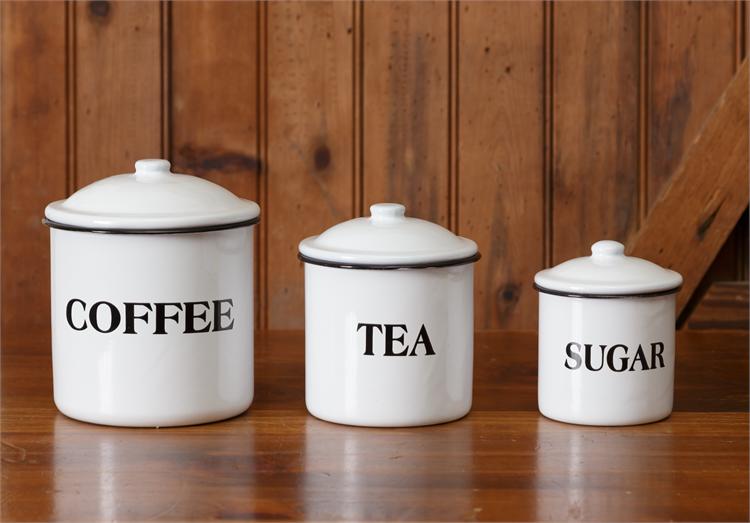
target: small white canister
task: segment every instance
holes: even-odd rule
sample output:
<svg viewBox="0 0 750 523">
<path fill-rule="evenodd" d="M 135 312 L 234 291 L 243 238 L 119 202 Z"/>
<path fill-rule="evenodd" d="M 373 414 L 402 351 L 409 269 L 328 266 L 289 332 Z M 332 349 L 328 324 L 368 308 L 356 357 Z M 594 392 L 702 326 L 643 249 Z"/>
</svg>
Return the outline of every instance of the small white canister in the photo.
<svg viewBox="0 0 750 523">
<path fill-rule="evenodd" d="M 672 410 L 675 351 L 675 296 L 683 282 L 680 274 L 639 258 L 625 256 L 623 244 L 605 240 L 593 244 L 591 256 L 574 259 L 535 274 L 535 286 L 539 292 L 538 403 L 542 414 L 558 421 L 590 425 L 630 425 L 656 421 L 669 416 Z"/>
<path fill-rule="evenodd" d="M 65 200 L 50 203 L 45 210 L 45 223 L 51 227 L 51 299 L 54 400 L 59 410 L 70 417 L 94 423 L 125 426 L 174 426 L 214 421 L 237 415 L 248 408 L 253 398 L 253 225 L 258 222 L 260 210 L 256 203 L 239 198 L 218 185 L 193 176 L 173 174 L 166 160 L 139 160 L 134 173 L 109 177 L 83 188 Z"/>
<path fill-rule="evenodd" d="M 431 222 L 405 216 L 405 207 L 399 204 L 382 203 L 371 206 L 371 217 L 354 219 L 338 224 L 318 236 L 308 238 L 299 243 L 300 259 L 305 262 L 306 360 L 306 404 L 310 413 L 321 419 L 351 425 L 390 427 L 427 425 L 450 421 L 465 416 L 471 408 L 473 361 L 473 263 L 480 258 L 475 243 Z"/>
</svg>

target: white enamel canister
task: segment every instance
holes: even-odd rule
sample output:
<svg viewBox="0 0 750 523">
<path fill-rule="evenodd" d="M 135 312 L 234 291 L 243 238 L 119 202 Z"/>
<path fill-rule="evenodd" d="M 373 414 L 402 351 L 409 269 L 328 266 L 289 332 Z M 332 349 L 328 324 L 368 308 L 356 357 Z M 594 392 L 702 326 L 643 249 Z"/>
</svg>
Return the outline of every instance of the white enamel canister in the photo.
<svg viewBox="0 0 750 523">
<path fill-rule="evenodd" d="M 390 427 L 426 425 L 450 421 L 465 416 L 471 408 L 473 364 L 473 263 L 480 258 L 475 243 L 431 222 L 405 216 L 405 207 L 399 204 L 382 203 L 371 206 L 371 216 L 341 223 L 316 236 L 303 240 L 299 245 L 300 257 L 305 263 L 306 404 L 310 413 L 321 419 L 351 425 Z"/>
<path fill-rule="evenodd" d="M 70 417 L 94 423 L 125 426 L 174 426 L 215 421 L 239 414 L 249 407 L 253 398 L 253 227 L 261 211 L 256 203 L 239 198 L 218 185 L 196 177 L 170 173 L 170 163 L 164 160 L 139 160 L 133 173 L 109 177 L 83 188 L 65 200 L 51 203 L 45 210 L 45 223 L 51 227 L 51 298 L 54 399 L 59 410 Z"/>
<path fill-rule="evenodd" d="M 558 421 L 590 425 L 626 425 L 653 422 L 669 416 L 672 410 L 675 355 L 675 297 L 682 283 L 682 277 L 676 272 L 639 258 L 625 256 L 623 244 L 605 240 L 593 244 L 591 256 L 574 259 L 535 274 L 535 286 L 539 292 L 538 403 L 542 414 Z"/>
</svg>

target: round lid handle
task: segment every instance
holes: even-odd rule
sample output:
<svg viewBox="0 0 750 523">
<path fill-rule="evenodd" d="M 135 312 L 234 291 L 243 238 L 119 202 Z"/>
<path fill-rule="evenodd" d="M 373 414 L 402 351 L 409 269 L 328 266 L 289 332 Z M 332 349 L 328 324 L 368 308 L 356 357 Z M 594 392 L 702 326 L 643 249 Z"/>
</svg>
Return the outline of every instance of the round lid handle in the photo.
<svg viewBox="0 0 750 523">
<path fill-rule="evenodd" d="M 135 162 L 135 175 L 137 179 L 148 179 L 172 174 L 170 170 L 171 165 L 169 161 L 162 159 L 143 159 Z"/>
<path fill-rule="evenodd" d="M 591 248 L 592 255 L 594 259 L 605 259 L 614 256 L 624 256 L 624 252 L 625 248 L 623 244 L 619 242 L 610 240 L 602 240 L 593 244 Z"/>
<path fill-rule="evenodd" d="M 401 204 L 391 203 L 378 203 L 370 206 L 371 220 L 376 225 L 397 223 L 405 220 L 405 206 Z"/>
</svg>

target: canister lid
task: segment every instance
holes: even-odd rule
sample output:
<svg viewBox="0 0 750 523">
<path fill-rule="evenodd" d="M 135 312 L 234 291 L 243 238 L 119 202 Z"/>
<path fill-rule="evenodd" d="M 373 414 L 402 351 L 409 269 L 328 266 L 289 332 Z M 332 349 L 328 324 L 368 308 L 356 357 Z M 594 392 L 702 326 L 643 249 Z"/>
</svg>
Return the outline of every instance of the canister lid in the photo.
<svg viewBox="0 0 750 523">
<path fill-rule="evenodd" d="M 169 161 L 158 159 L 146 159 L 135 162 L 135 173 L 115 175 L 95 182 L 79 190 L 66 199 L 50 203 L 45 210 L 45 222 L 52 227 L 75 230 L 124 233 L 167 232 L 195 232 L 243 226 L 257 222 L 260 212 L 259 206 L 254 202 L 237 197 L 231 192 L 216 184 L 194 176 L 171 173 Z"/>
<path fill-rule="evenodd" d="M 370 207 L 371 216 L 352 219 L 334 226 L 319 235 L 304 239 L 299 246 L 300 259 L 308 263 L 345 268 L 372 268 L 377 269 L 434 267 L 470 263 L 479 259 L 476 242 L 458 236 L 441 226 L 425 220 L 405 216 L 405 206 L 395 203 L 378 203 Z"/>
<path fill-rule="evenodd" d="M 678 273 L 641 258 L 626 256 L 624 252 L 624 245 L 616 241 L 604 240 L 593 244 L 591 248 L 592 256 L 573 259 L 539 272 L 535 276 L 535 287 L 542 292 L 571 296 L 624 296 L 677 293 L 683 281 L 682 276 Z"/>
</svg>

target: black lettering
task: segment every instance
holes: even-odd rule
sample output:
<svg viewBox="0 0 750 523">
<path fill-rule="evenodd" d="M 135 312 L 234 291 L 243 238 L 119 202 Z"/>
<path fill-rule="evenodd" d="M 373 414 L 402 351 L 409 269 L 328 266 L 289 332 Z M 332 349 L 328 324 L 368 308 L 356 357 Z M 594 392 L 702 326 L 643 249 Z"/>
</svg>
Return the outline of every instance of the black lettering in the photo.
<svg viewBox="0 0 750 523">
<path fill-rule="evenodd" d="M 592 359 L 591 355 L 592 349 L 592 344 L 585 344 L 585 365 L 588 370 L 594 371 L 598 371 L 602 369 L 605 363 L 605 359 L 604 352 L 605 354 L 606 345 L 599 345 L 601 352 L 601 363 L 598 368 L 594 368 L 592 364 Z"/>
<path fill-rule="evenodd" d="M 73 305 L 76 303 L 80 303 L 83 309 L 85 318 L 86 303 L 79 299 L 71 299 L 68 303 L 66 307 L 66 318 L 68 323 L 71 328 L 77 331 L 82 331 L 87 328 L 87 324 L 84 318 L 82 327 L 76 327 L 73 322 L 72 313 Z"/>
<path fill-rule="evenodd" d="M 139 305 L 147 308 L 150 313 L 153 310 L 151 304 L 147 303 L 131 302 L 124 302 L 125 310 L 125 327 L 124 334 L 136 334 L 135 327 L 135 320 L 139 319 L 148 324 L 149 319 L 148 312 L 144 312 L 141 316 L 135 316 L 135 307 Z"/>
<path fill-rule="evenodd" d="M 166 315 L 165 311 L 167 306 L 172 306 L 176 308 L 180 311 L 182 311 L 183 307 L 181 303 L 155 303 L 156 323 L 154 334 L 167 334 L 165 326 L 165 323 L 167 319 L 174 321 L 175 323 L 179 323 L 179 312 L 176 312 L 172 315 Z"/>
<path fill-rule="evenodd" d="M 231 315 L 233 303 L 233 299 L 226 299 L 222 300 L 213 300 L 214 310 L 213 332 L 219 331 L 232 330 L 234 323 L 234 319 L 231 318 Z M 231 320 L 228 324 L 222 325 L 222 317 Z M 228 304 L 229 306 L 226 310 L 222 310 L 222 304 Z"/>
<path fill-rule="evenodd" d="M 207 311 L 211 305 L 206 301 L 202 301 L 198 302 L 185 302 L 185 328 L 184 333 L 201 333 L 208 332 L 211 327 L 211 323 L 207 319 Z M 204 328 L 196 329 L 195 324 L 195 319 L 201 319 L 205 324 Z M 201 313 L 197 314 L 195 308 L 199 305 L 205 308 Z"/>
<path fill-rule="evenodd" d="M 364 326 L 366 330 L 365 333 L 365 350 L 364 355 L 374 355 L 373 346 L 373 332 L 375 328 L 382 334 L 382 328 L 380 324 L 360 323 L 357 326 L 357 332 Z"/>
<path fill-rule="evenodd" d="M 622 372 L 626 370 L 628 365 L 628 360 L 627 355 L 628 351 L 628 347 L 624 345 L 620 344 L 616 344 L 611 347 L 607 355 L 607 364 L 610 369 L 615 372 Z M 620 348 L 624 349 L 625 357 L 621 357 L 620 360 L 622 364 L 619 368 L 616 368 L 614 362 L 615 351 Z"/>
<path fill-rule="evenodd" d="M 89 321 L 93 328 L 99 332 L 104 333 L 109 333 L 115 330 L 119 326 L 121 319 L 120 313 L 114 305 L 105 301 L 101 301 L 96 303 L 91 307 L 89 315 Z M 106 306 L 110 311 L 110 325 L 108 329 L 101 329 L 99 325 L 98 316 L 98 311 L 100 306 Z"/>
<path fill-rule="evenodd" d="M 577 348 L 580 353 L 581 345 L 574 342 L 569 342 L 566 347 L 566 359 L 564 363 L 565 367 L 571 370 L 575 370 L 581 367 L 582 359 L 579 353 L 573 352 L 573 348 Z M 574 361 L 572 365 L 568 361 L 569 359 Z"/>
<path fill-rule="evenodd" d="M 651 343 L 652 354 L 651 355 L 651 367 L 652 369 L 656 368 L 656 360 L 658 357 L 659 363 L 659 368 L 664 368 L 665 364 L 663 358 L 664 344 L 661 342 Z"/>
<path fill-rule="evenodd" d="M 404 343 L 404 334 L 397 338 L 395 338 L 393 332 L 394 328 L 401 328 L 406 334 L 407 330 L 406 325 L 402 324 L 385 324 L 385 349 L 384 356 L 406 356 L 409 348 L 407 344 L 402 352 L 398 353 L 393 353 L 393 342 L 399 342 L 403 347 Z"/>
<path fill-rule="evenodd" d="M 636 362 L 640 362 L 643 370 L 649 370 L 649 366 L 648 366 L 644 352 L 642 346 L 639 344 L 636 354 L 634 357 L 629 371 L 634 371 Z"/>
<path fill-rule="evenodd" d="M 425 355 L 435 355 L 433 348 L 426 329 L 424 323 L 421 327 L 416 340 L 414 344 L 411 352 L 408 356 L 413 356 L 417 355 L 416 352 L 417 346 L 421 344 L 425 346 Z"/>
</svg>

